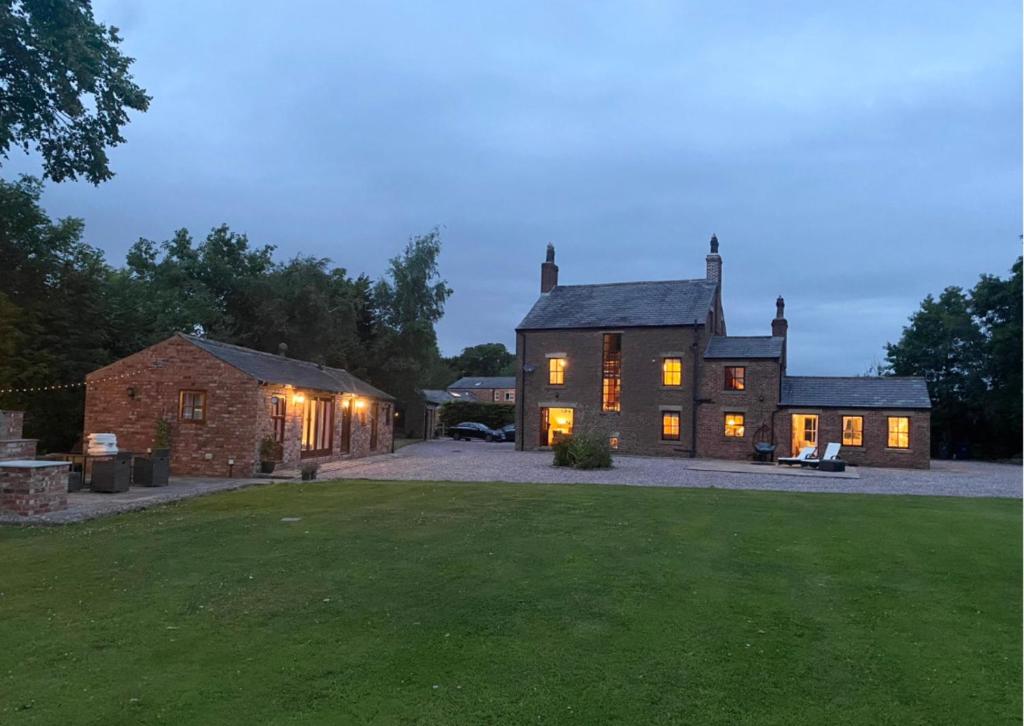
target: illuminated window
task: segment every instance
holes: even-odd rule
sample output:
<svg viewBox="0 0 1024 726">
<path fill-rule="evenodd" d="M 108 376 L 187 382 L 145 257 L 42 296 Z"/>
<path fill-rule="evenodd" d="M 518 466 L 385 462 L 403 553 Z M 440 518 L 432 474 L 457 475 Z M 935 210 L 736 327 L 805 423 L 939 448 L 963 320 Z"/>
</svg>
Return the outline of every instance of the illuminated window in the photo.
<svg viewBox="0 0 1024 726">
<path fill-rule="evenodd" d="M 615 450 L 619 449 L 619 438 L 617 435 L 609 436 L 608 444 L 610 449 Z"/>
<path fill-rule="evenodd" d="M 192 390 L 181 390 L 179 394 L 179 419 L 184 421 L 195 422 L 204 422 L 206 410 L 206 394 L 204 391 Z"/>
<path fill-rule="evenodd" d="M 621 334 L 603 334 L 602 383 L 602 412 L 620 412 L 621 404 Z"/>
<path fill-rule="evenodd" d="M 724 368 L 725 375 L 724 384 L 725 390 L 745 390 L 745 367 L 739 366 L 728 366 Z"/>
<path fill-rule="evenodd" d="M 662 411 L 662 427 L 661 436 L 662 440 L 680 440 L 680 412 L 676 411 Z"/>
<path fill-rule="evenodd" d="M 682 362 L 680 358 L 676 357 L 663 358 L 662 377 L 662 385 L 667 386 L 680 386 L 682 382 Z"/>
<path fill-rule="evenodd" d="M 555 357 L 549 359 L 549 385 L 563 385 L 565 381 L 566 358 Z"/>
<path fill-rule="evenodd" d="M 863 417 L 859 416 L 842 416 L 843 445 L 859 447 L 863 445 Z"/>
<path fill-rule="evenodd" d="M 301 444 L 301 456 L 308 456 L 323 455 L 331 453 L 332 443 L 334 401 L 333 397 L 310 397 L 305 399 Z"/>
<path fill-rule="evenodd" d="M 573 408 L 553 408 L 543 407 L 539 410 L 541 415 L 540 446 L 552 446 L 573 433 L 574 413 Z"/>
<path fill-rule="evenodd" d="M 739 438 L 745 436 L 745 416 L 741 413 L 726 413 L 724 417 L 725 424 L 724 433 L 725 437 L 735 437 Z"/>
<path fill-rule="evenodd" d="M 888 417 L 888 448 L 909 448 L 909 423 L 910 419 L 907 417 Z"/>
</svg>

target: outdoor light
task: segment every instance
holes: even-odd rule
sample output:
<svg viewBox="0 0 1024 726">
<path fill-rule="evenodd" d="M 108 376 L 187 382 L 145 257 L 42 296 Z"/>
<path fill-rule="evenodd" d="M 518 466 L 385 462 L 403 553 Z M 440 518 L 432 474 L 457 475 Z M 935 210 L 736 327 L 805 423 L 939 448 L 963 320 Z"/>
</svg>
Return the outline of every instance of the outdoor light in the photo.
<svg viewBox="0 0 1024 726">
<path fill-rule="evenodd" d="M 355 403 L 356 408 L 359 409 L 363 409 L 366 405 L 365 401 L 361 399 L 357 399 Z"/>
<path fill-rule="evenodd" d="M 346 398 L 342 400 L 342 407 L 346 409 L 350 407 L 350 400 Z"/>
<path fill-rule="evenodd" d="M 305 396 L 301 393 L 295 393 L 292 399 L 294 404 L 302 404 L 305 400 Z"/>
</svg>

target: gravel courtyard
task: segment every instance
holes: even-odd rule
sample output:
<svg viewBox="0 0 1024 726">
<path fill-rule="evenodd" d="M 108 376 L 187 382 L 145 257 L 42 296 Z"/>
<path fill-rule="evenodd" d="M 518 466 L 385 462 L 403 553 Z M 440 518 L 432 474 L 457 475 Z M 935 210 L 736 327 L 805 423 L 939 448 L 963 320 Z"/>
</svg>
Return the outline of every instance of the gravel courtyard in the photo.
<svg viewBox="0 0 1024 726">
<path fill-rule="evenodd" d="M 462 442 L 439 440 L 406 445 L 394 454 L 326 465 L 320 469 L 319 479 L 346 478 L 389 480 L 484 481 L 554 483 L 591 483 L 648 486 L 747 489 L 792 491 L 1020 498 L 1022 494 L 1022 470 L 1019 466 L 978 462 L 935 461 L 931 470 L 904 470 L 861 467 L 852 468 L 850 477 L 837 477 L 824 473 L 710 460 L 673 459 L 652 457 L 617 456 L 613 470 L 583 471 L 553 467 L 551 452 L 516 452 L 511 443 Z"/>
</svg>

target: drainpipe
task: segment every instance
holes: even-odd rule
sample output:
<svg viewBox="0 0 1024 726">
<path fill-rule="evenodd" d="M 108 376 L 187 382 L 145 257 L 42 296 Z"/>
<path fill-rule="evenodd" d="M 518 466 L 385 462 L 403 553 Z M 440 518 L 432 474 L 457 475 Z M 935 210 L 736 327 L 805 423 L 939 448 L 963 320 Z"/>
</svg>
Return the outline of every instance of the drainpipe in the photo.
<svg viewBox="0 0 1024 726">
<path fill-rule="evenodd" d="M 693 355 L 692 358 L 692 378 L 691 388 L 692 392 L 691 413 L 691 441 L 690 458 L 696 458 L 697 424 L 698 394 L 697 390 L 699 383 L 698 357 L 697 352 L 699 347 L 700 337 L 700 329 L 698 326 L 698 322 L 695 318 L 694 323 L 694 340 L 691 346 Z"/>
<path fill-rule="evenodd" d="M 518 383 L 516 395 L 516 402 L 515 415 L 516 423 L 515 450 L 520 451 L 525 450 L 524 436 L 525 436 L 524 416 L 525 408 L 525 373 L 524 368 L 526 364 L 526 337 L 517 331 L 517 371 L 516 375 Z M 519 355 L 521 349 L 522 355 Z"/>
</svg>

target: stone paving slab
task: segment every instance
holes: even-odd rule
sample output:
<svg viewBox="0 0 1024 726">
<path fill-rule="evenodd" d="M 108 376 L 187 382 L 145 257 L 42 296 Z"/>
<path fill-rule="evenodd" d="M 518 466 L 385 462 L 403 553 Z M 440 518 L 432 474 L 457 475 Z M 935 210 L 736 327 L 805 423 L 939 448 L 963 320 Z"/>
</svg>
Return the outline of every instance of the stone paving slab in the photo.
<svg viewBox="0 0 1024 726">
<path fill-rule="evenodd" d="M 68 493 L 68 507 L 60 511 L 28 516 L 0 513 L 0 525 L 57 525 L 78 522 L 118 513 L 134 511 L 184 499 L 274 482 L 266 479 L 228 479 L 185 477 L 172 477 L 167 487 L 134 487 L 125 492 L 105 494 L 85 490 Z"/>
</svg>

